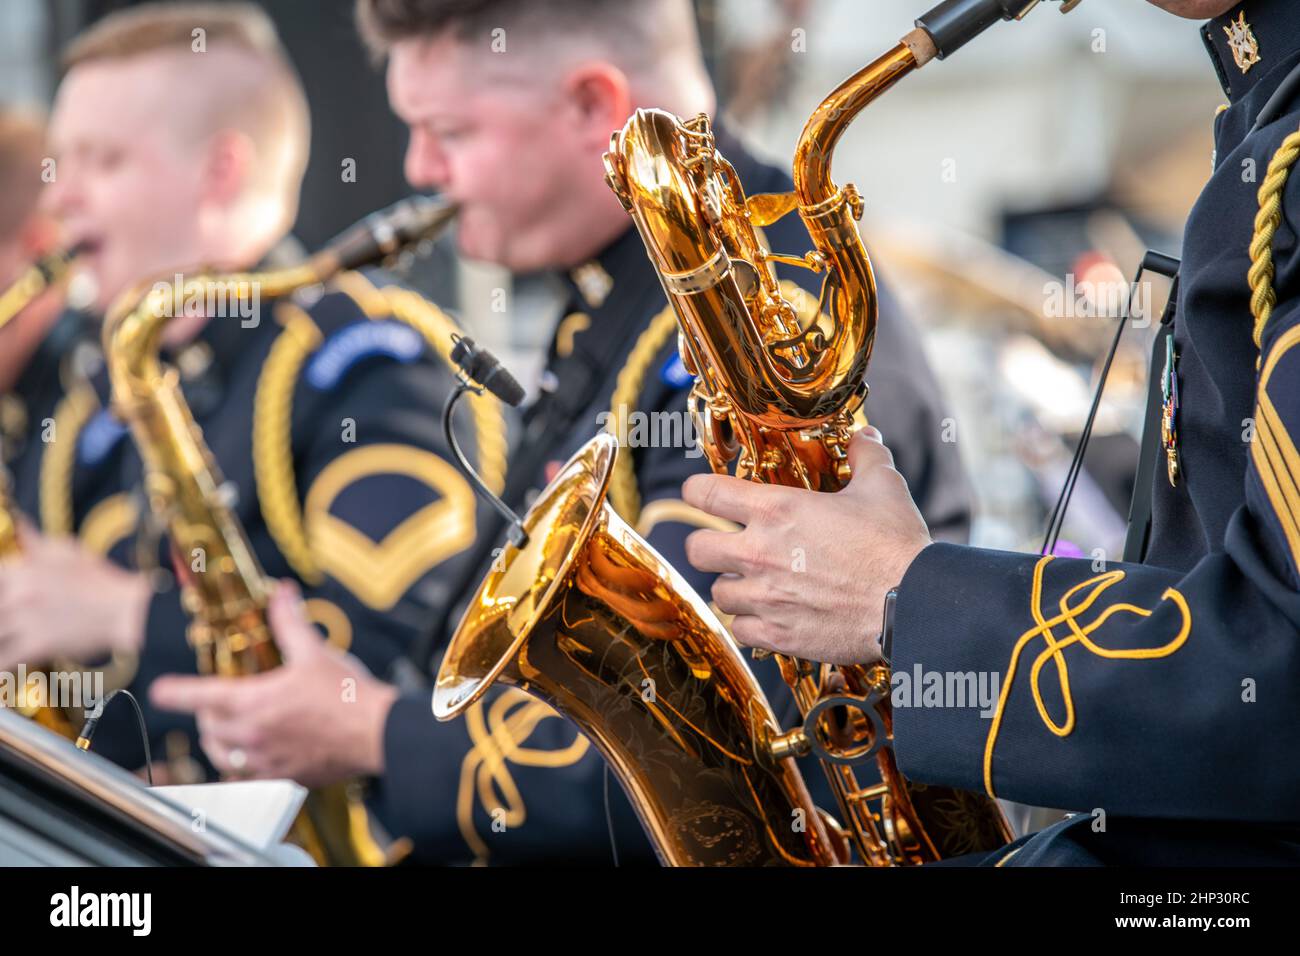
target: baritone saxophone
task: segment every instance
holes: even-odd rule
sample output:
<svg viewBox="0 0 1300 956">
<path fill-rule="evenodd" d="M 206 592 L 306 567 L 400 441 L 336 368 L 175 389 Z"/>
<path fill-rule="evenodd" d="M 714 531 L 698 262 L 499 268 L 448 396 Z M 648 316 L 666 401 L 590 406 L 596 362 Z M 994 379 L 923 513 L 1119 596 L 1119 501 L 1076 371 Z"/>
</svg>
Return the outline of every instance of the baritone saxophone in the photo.
<svg viewBox="0 0 1300 956">
<path fill-rule="evenodd" d="M 444 721 L 462 713 L 497 681 L 520 688 L 553 706 L 587 735 L 619 778 L 662 862 L 673 865 L 831 865 L 847 861 L 850 840 L 866 865 L 912 865 L 1003 846 L 1011 833 L 996 803 L 980 794 L 911 784 L 900 775 L 892 752 L 888 673 L 884 667 L 835 667 L 785 658 L 779 663 L 805 718 L 802 726 L 784 732 L 730 634 L 700 597 L 612 508 L 606 498 L 618 448 L 614 437 L 600 433 L 564 466 L 523 519 L 523 542 L 506 546 L 474 596 L 444 654 L 432 696 L 435 715 Z M 832 183 L 829 163 L 839 137 L 858 113 L 923 64 L 948 55 L 997 21 L 1022 18 L 1039 0 L 948 0 L 925 15 L 899 45 L 843 83 L 812 113 L 795 152 L 793 193 L 746 198 L 734 170 L 716 150 L 707 116 L 685 121 L 660 110 L 640 110 L 612 137 L 606 177 L 635 222 L 680 322 L 679 352 L 697 381 L 689 403 L 706 456 L 715 471 L 731 470 L 755 480 L 832 492 L 850 481 L 847 453 L 875 335 L 878 292 L 857 224 L 863 204 L 857 189 Z M 813 316 L 803 315 L 783 294 L 772 268 L 778 261 L 826 274 Z M 772 253 L 757 230 L 796 210 L 804 220 L 816 249 L 799 256 Z M 821 758 L 839 805 L 843 825 L 814 807 L 794 758 L 807 754 Z M 852 768 L 867 761 L 876 764 L 881 781 L 862 786 Z"/>
</svg>

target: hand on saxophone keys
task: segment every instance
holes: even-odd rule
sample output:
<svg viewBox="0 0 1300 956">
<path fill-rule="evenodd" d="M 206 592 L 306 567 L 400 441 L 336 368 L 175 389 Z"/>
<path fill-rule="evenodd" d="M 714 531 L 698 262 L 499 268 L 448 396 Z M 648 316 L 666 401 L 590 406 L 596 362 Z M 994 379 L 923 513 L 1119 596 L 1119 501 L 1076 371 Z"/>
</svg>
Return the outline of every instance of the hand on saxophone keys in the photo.
<svg viewBox="0 0 1300 956">
<path fill-rule="evenodd" d="M 150 685 L 150 701 L 161 709 L 195 714 L 204 751 L 225 777 L 246 779 L 289 778 L 309 787 L 323 786 L 360 775 L 377 775 L 383 771 L 383 731 L 387 714 L 398 690 L 371 675 L 357 659 L 330 646 L 307 617 L 298 589 L 292 582 L 280 582 L 267 610 L 274 638 L 284 658 L 283 665 L 263 673 L 238 677 L 163 676 Z"/>
<path fill-rule="evenodd" d="M 692 533 L 686 544 L 688 561 L 700 571 L 721 573 L 711 593 L 720 611 L 736 615 L 730 629 L 739 642 L 792 656 L 831 663 L 872 663 L 879 659 L 878 636 L 886 593 L 900 582 L 914 558 L 931 542 L 929 532 L 878 431 L 867 426 L 854 436 L 848 450 L 854 479 L 836 494 L 763 484 L 724 475 L 692 475 L 683 488 L 685 502 L 711 514 L 743 525 L 737 532 L 702 530 Z"/>
</svg>

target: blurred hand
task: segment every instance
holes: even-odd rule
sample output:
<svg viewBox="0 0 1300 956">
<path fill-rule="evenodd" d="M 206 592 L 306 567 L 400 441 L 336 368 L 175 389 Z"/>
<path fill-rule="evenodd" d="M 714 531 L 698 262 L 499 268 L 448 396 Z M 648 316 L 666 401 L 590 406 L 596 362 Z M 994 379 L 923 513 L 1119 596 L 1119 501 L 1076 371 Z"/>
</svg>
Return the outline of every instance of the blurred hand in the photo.
<svg viewBox="0 0 1300 956">
<path fill-rule="evenodd" d="M 195 714 L 203 749 L 222 774 L 240 778 L 289 778 L 311 788 L 359 775 L 377 776 L 384 771 L 383 736 L 387 716 L 398 690 L 374 677 L 354 658 L 330 647 L 308 620 L 296 585 L 281 581 L 269 604 L 269 623 L 284 660 L 283 666 L 262 674 L 236 678 L 163 676 L 150 685 L 150 700 L 161 709 Z"/>
<path fill-rule="evenodd" d="M 827 663 L 870 663 L 879 659 L 879 637 L 885 594 L 900 582 L 912 561 L 930 542 L 928 530 L 876 429 L 866 427 L 853 438 L 848 451 L 854 478 L 841 492 L 830 494 L 763 484 L 719 474 L 689 477 L 682 490 L 686 503 L 744 526 L 740 532 L 697 530 L 686 541 L 687 558 L 700 572 L 721 572 L 712 589 L 713 600 L 722 612 L 736 615 L 731 630 L 740 643 Z"/>
<path fill-rule="evenodd" d="M 20 559 L 0 566 L 0 670 L 11 670 L 20 663 L 41 664 L 60 656 L 80 661 L 116 651 L 138 651 L 143 644 L 151 586 L 144 575 L 122 569 L 105 558 L 86 550 L 74 539 L 44 537 L 25 523 L 19 530 L 23 553 Z"/>
</svg>

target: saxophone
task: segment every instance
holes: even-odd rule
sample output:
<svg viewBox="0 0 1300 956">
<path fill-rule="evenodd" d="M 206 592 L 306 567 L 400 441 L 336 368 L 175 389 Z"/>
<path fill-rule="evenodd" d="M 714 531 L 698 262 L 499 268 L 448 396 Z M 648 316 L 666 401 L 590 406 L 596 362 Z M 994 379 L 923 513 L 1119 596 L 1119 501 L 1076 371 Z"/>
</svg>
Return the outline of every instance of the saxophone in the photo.
<svg viewBox="0 0 1300 956">
<path fill-rule="evenodd" d="M 81 251 L 81 247 L 75 246 L 66 250 L 57 250 L 42 257 L 26 268 L 23 272 L 0 296 L 0 329 L 2 329 L 30 303 L 44 292 L 60 285 L 70 277 L 73 266 Z"/>
<path fill-rule="evenodd" d="M 182 394 L 176 369 L 160 364 L 160 336 L 173 315 L 167 300 L 172 291 L 160 283 L 131 290 L 118 299 L 105 324 L 103 335 L 115 414 L 128 423 L 144 464 L 144 488 L 151 510 L 165 523 L 190 625 L 187 632 L 202 674 L 243 677 L 279 666 L 282 660 L 268 628 L 266 611 L 271 585 L 230 505 L 222 475 Z M 340 272 L 382 261 L 441 232 L 454 216 L 454 209 L 424 198 L 408 200 L 368 218 L 302 264 L 273 272 L 226 275 L 203 274 L 185 281 L 184 300 L 208 301 L 208 291 L 275 298 L 324 282 Z M 334 865 L 382 865 L 386 857 L 368 832 L 364 808 L 353 785 L 344 783 L 310 791 L 293 834 L 319 862 Z"/>
<path fill-rule="evenodd" d="M 81 251 L 78 246 L 65 250 L 57 250 L 34 261 L 0 296 L 0 331 L 40 295 L 63 284 L 71 274 L 72 268 Z M 43 699 L 42 686 L 37 674 L 31 674 L 26 689 L 25 702 L 15 709 L 21 714 L 71 740 L 75 740 L 79 731 L 65 712 Z M 10 476 L 4 466 L 0 463 L 0 564 L 20 559 L 22 551 L 19 538 L 17 509 L 10 495 Z"/>
<path fill-rule="evenodd" d="M 783 658 L 778 661 L 804 716 L 804 725 L 783 733 L 729 633 L 699 596 L 613 511 L 606 498 L 618 442 L 604 433 L 593 439 L 563 468 L 523 519 L 524 541 L 506 548 L 472 600 L 442 659 L 433 695 L 434 714 L 443 721 L 461 713 L 496 681 L 518 687 L 549 703 L 590 737 L 622 783 L 663 863 L 691 865 L 824 865 L 847 862 L 850 842 L 867 865 L 912 865 L 999 847 L 1012 835 L 995 801 L 962 791 L 910 784 L 899 774 L 890 743 L 889 675 L 885 667 L 836 667 Z M 684 122 L 660 110 L 639 110 L 613 138 L 606 159 L 607 181 L 632 216 L 680 322 L 679 351 L 696 380 L 689 407 L 711 467 L 761 481 L 834 492 L 851 479 L 846 450 L 862 400 L 876 326 L 877 294 L 872 268 L 857 228 L 863 202 L 855 188 L 832 183 L 829 163 L 840 134 L 859 113 L 912 71 L 947 56 L 994 23 L 1023 17 L 1039 0 L 947 0 L 917 21 L 917 29 L 830 94 L 811 115 L 795 150 L 793 194 L 746 197 L 733 168 L 717 152 L 706 116 Z M 756 230 L 797 209 L 817 248 L 799 257 L 769 252 Z M 800 310 L 784 297 L 771 267 L 779 262 L 826 273 L 816 308 Z M 793 757 L 814 753 L 825 765 L 845 825 L 814 808 Z M 871 760 L 879 767 L 880 783 L 861 786 L 852 765 Z M 1062 0 L 1065 13 L 1080 0 Z"/>
<path fill-rule="evenodd" d="M 47 698 L 47 689 L 53 683 L 42 681 L 39 673 L 29 672 L 23 702 L 14 708 L 18 713 L 70 740 L 75 740 L 78 735 L 78 728 L 63 709 L 52 704 Z M 7 470 L 0 464 L 0 565 L 13 561 L 21 560 L 22 549 L 18 534 L 18 513 L 9 491 L 10 479 Z"/>
</svg>

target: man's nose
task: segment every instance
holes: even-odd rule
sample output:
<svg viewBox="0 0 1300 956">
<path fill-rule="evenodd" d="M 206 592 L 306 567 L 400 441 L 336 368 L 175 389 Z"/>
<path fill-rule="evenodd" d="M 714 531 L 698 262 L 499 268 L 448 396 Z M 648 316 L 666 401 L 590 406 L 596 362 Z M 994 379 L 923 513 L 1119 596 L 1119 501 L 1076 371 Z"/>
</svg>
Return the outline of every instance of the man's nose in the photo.
<svg viewBox="0 0 1300 956">
<path fill-rule="evenodd" d="M 439 191 L 445 191 L 449 184 L 449 168 L 434 139 L 427 134 L 417 131 L 412 134 L 406 153 L 404 164 L 406 177 L 410 186 L 421 189 L 435 189 Z"/>
<path fill-rule="evenodd" d="M 57 218 L 65 218 L 67 214 L 80 208 L 82 201 L 81 190 L 77 187 L 75 178 L 69 175 L 66 166 L 55 165 L 51 176 L 42 193 L 40 203 L 43 211 Z"/>
</svg>

